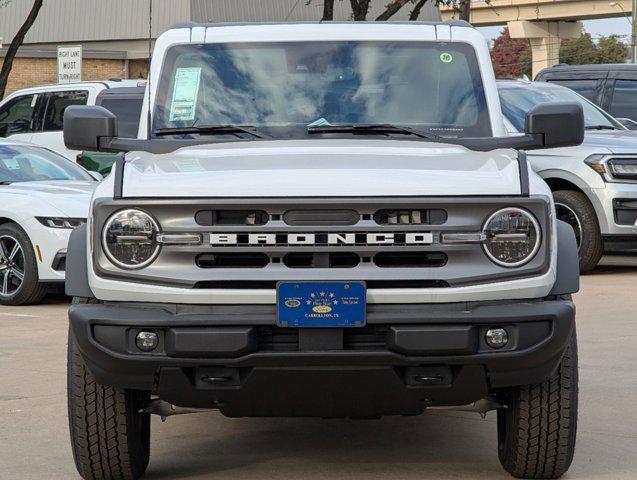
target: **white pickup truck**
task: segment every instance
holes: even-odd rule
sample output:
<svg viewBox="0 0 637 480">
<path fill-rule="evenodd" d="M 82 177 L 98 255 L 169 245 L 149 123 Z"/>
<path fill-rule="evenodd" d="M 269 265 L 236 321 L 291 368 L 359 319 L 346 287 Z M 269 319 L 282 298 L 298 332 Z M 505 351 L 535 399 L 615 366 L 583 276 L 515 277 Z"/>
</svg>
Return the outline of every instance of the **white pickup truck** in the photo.
<svg viewBox="0 0 637 480">
<path fill-rule="evenodd" d="M 570 466 L 574 452 L 577 409 L 577 355 L 574 306 L 570 296 L 579 288 L 577 247 L 572 227 L 557 220 L 550 189 L 528 166 L 524 150 L 575 145 L 583 140 L 582 106 L 574 103 L 541 104 L 528 111 L 524 135 L 507 136 L 486 41 L 466 22 L 389 24 L 375 23 L 179 25 L 157 39 L 138 139 L 118 138 L 116 117 L 99 106 L 69 106 L 64 117 L 65 143 L 71 149 L 121 152 L 111 174 L 95 191 L 87 226 L 74 230 L 68 250 L 67 293 L 75 298 L 69 313 L 69 413 L 74 460 L 84 479 L 139 478 L 149 464 L 150 414 L 165 416 L 213 408 L 230 417 L 263 416 L 370 417 L 423 413 L 427 408 L 448 407 L 478 412 L 497 411 L 499 458 L 506 471 L 523 478 L 559 478 Z"/>
</svg>

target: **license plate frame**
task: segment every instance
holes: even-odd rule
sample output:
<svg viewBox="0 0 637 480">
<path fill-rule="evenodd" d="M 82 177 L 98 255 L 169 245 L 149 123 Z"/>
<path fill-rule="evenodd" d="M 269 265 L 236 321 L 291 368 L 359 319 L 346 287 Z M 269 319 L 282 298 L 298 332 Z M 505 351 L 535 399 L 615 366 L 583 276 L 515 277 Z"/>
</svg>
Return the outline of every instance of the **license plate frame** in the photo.
<svg viewBox="0 0 637 480">
<path fill-rule="evenodd" d="M 366 326 L 366 284 L 362 281 L 281 281 L 277 283 L 276 320 L 277 325 L 281 327 L 304 328 L 353 328 Z"/>
</svg>

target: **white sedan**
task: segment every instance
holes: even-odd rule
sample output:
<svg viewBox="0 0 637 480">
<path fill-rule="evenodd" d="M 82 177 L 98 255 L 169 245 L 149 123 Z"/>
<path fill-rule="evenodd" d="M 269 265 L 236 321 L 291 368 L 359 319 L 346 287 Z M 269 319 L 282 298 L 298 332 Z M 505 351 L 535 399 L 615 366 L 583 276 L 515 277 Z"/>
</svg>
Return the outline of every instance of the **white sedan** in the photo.
<svg viewBox="0 0 637 480">
<path fill-rule="evenodd" d="M 0 140 L 0 305 L 20 305 L 36 303 L 42 299 L 51 283 L 64 282 L 67 245 L 72 229 L 86 221 L 90 199 L 98 178 L 64 157 L 45 148 L 13 140 Z"/>
</svg>

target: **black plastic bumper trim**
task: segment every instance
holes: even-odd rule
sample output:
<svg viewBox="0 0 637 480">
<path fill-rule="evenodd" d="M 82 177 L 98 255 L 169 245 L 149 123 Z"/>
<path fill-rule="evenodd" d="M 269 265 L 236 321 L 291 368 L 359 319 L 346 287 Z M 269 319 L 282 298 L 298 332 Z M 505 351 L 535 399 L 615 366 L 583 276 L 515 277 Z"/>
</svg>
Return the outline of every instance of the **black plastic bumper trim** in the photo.
<svg viewBox="0 0 637 480">
<path fill-rule="evenodd" d="M 252 327 L 259 325 L 275 325 L 274 306 L 255 305 L 209 306 L 190 312 L 177 313 L 175 306 L 163 309 L 146 305 L 86 304 L 72 305 L 69 312 L 73 335 L 88 366 L 100 383 L 121 387 L 150 390 L 156 389 L 156 373 L 167 367 L 188 369 L 212 366 L 239 368 L 272 368 L 276 369 L 328 367 L 334 369 L 357 367 L 401 367 L 425 365 L 442 365 L 455 366 L 482 365 L 488 371 L 490 388 L 541 382 L 554 371 L 560 360 L 574 326 L 575 308 L 572 302 L 565 300 L 548 300 L 511 303 L 435 304 L 369 304 L 368 324 L 382 324 L 404 328 L 408 326 L 436 326 L 443 329 L 470 325 L 481 330 L 486 327 L 504 325 L 516 327 L 532 322 L 536 325 L 549 322 L 548 334 L 536 344 L 508 351 L 489 351 L 479 347 L 476 353 L 464 353 L 469 350 L 465 332 L 453 338 L 447 352 L 433 355 L 405 354 L 393 350 L 309 351 L 276 352 L 266 351 L 254 351 L 236 356 L 205 358 L 195 356 L 175 357 L 164 354 L 139 354 L 129 345 L 127 353 L 117 352 L 103 346 L 95 337 L 95 326 L 117 326 L 132 329 L 160 329 L 201 327 L 216 328 L 227 326 Z"/>
</svg>

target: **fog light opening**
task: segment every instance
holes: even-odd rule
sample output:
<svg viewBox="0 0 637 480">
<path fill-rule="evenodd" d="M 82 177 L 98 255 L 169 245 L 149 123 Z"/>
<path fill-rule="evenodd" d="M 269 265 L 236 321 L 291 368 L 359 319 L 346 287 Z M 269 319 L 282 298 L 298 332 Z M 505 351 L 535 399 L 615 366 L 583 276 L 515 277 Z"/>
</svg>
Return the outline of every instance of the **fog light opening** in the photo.
<svg viewBox="0 0 637 480">
<path fill-rule="evenodd" d="M 495 349 L 500 349 L 507 345 L 508 341 L 508 335 L 507 331 L 503 328 L 488 329 L 485 335 L 485 340 L 488 346 Z"/>
<path fill-rule="evenodd" d="M 156 349 L 159 342 L 159 338 L 156 332 L 148 331 L 140 331 L 136 337 L 136 344 L 138 348 L 142 351 L 146 352 L 150 352 Z"/>
</svg>

